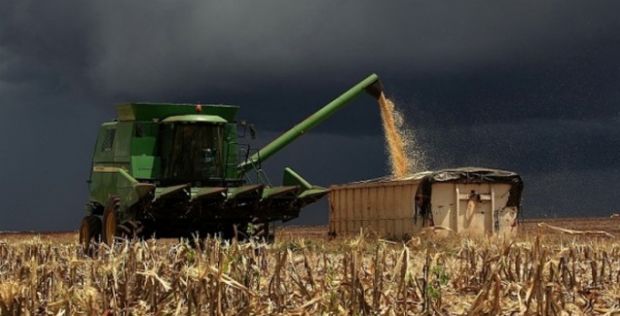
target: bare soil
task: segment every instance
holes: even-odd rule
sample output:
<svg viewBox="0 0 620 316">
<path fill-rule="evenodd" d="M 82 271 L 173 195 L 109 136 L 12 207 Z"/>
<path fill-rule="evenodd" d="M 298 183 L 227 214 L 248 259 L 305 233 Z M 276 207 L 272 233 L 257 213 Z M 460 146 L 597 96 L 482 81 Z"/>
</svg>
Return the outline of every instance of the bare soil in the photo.
<svg viewBox="0 0 620 316">
<path fill-rule="evenodd" d="M 519 227 L 519 235 L 534 235 L 538 234 L 551 235 L 560 235 L 561 233 L 551 230 L 539 227 L 538 223 L 546 223 L 551 225 L 574 230 L 598 230 L 608 232 L 620 238 L 620 217 L 613 218 L 607 217 L 585 217 L 583 218 L 547 218 L 525 219 L 520 220 Z M 281 226 L 276 231 L 276 238 L 280 240 L 285 239 L 307 238 L 308 239 L 327 239 L 328 235 L 328 225 L 312 225 L 304 226 L 300 225 L 298 226 Z M 0 232 L 0 241 L 23 241 L 38 238 L 44 241 L 53 241 L 62 242 L 73 241 L 77 242 L 77 232 Z"/>
<path fill-rule="evenodd" d="M 534 234 L 557 235 L 561 234 L 559 232 L 538 227 L 538 223 L 546 223 L 551 225 L 574 230 L 598 230 L 605 231 L 614 235 L 620 238 L 620 217 L 613 218 L 607 217 L 586 217 L 582 218 L 545 218 L 523 219 L 519 221 L 519 235 L 530 235 Z M 326 238 L 328 231 L 328 225 L 317 225 L 315 226 L 286 226 L 282 227 L 276 232 L 276 236 L 282 238 L 289 237 L 302 238 Z"/>
</svg>

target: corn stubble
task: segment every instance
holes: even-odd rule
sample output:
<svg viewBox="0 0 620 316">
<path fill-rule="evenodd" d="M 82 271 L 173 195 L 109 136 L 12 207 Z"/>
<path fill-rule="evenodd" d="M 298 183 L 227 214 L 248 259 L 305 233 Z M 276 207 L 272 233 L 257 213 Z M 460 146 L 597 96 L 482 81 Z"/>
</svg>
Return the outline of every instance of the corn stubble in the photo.
<svg viewBox="0 0 620 316">
<path fill-rule="evenodd" d="M 610 315 L 620 312 L 620 244 L 614 241 L 599 242 L 592 239 L 567 241 L 522 240 L 515 242 L 496 240 L 412 240 L 405 244 L 360 237 L 356 239 L 326 242 L 322 240 L 292 239 L 269 245 L 257 242 L 229 243 L 208 238 L 195 247 L 186 242 L 128 241 L 118 243 L 111 249 L 103 245 L 94 246 L 91 256 L 86 256 L 80 246 L 70 242 L 62 244 L 34 240 L 0 244 L 0 315 L 121 315 L 125 314 L 144 315 L 313 315 L 320 314 L 343 315 L 570 315 L 593 314 Z"/>
</svg>

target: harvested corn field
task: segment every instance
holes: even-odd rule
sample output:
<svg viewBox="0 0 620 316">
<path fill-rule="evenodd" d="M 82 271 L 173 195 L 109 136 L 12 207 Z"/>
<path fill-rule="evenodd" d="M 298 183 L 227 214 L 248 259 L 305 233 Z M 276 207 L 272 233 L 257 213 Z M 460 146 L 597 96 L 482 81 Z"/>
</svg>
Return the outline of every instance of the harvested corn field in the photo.
<svg viewBox="0 0 620 316">
<path fill-rule="evenodd" d="M 38 237 L 0 242 L 0 310 L 2 315 L 76 314 L 99 315 L 103 314 L 252 315 L 374 314 L 397 315 L 434 314 L 438 315 L 557 314 L 608 314 L 620 311 L 620 245 L 615 239 L 599 239 L 558 235 L 542 235 L 536 238 L 511 241 L 479 239 L 412 239 L 407 244 L 361 237 L 326 242 L 322 239 L 285 238 L 271 245 L 254 242 L 242 243 L 207 240 L 194 244 L 161 240 L 116 243 L 113 249 L 99 244 L 88 257 L 74 240 L 43 239 Z"/>
</svg>

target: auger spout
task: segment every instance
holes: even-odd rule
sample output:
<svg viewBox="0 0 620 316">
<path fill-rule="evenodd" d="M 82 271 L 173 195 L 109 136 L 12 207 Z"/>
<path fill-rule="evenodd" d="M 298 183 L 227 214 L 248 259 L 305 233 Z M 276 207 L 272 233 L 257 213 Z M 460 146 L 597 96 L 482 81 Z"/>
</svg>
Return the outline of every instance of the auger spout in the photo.
<svg viewBox="0 0 620 316">
<path fill-rule="evenodd" d="M 376 74 L 372 74 L 336 98 L 316 112 L 281 135 L 244 161 L 237 166 L 239 174 L 242 175 L 253 168 L 253 166 L 267 159 L 299 137 L 307 132 L 328 118 L 347 104 L 358 95 L 365 90 L 377 99 L 382 89 L 378 76 Z"/>
</svg>

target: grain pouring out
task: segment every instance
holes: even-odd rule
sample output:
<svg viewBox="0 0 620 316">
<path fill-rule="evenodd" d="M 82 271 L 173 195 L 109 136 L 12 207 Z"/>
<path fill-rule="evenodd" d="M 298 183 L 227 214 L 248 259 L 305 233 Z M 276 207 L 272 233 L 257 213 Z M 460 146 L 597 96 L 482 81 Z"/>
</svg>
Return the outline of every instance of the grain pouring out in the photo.
<svg viewBox="0 0 620 316">
<path fill-rule="evenodd" d="M 425 166 L 424 157 L 422 152 L 416 144 L 414 132 L 405 125 L 403 114 L 396 108 L 394 103 L 381 92 L 378 98 L 383 128 L 385 134 L 386 148 L 389 155 L 392 176 L 398 178 L 406 176 L 414 172 L 422 171 Z"/>
</svg>

